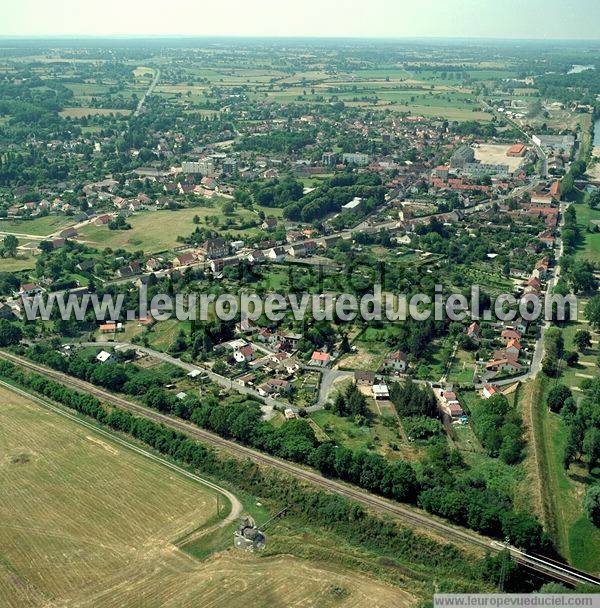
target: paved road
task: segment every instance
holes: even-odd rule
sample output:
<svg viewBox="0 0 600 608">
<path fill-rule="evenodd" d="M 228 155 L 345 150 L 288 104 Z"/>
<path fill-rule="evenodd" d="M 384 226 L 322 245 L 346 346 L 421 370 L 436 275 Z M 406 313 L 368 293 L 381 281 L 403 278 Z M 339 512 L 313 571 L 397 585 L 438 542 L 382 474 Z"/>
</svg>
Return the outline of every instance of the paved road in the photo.
<svg viewBox="0 0 600 608">
<path fill-rule="evenodd" d="M 306 410 L 310 412 L 323 409 L 332 391 L 336 382 L 354 377 L 354 372 L 335 369 L 318 369 L 321 373 L 321 378 L 318 401 L 315 405 L 307 407 Z"/>
<path fill-rule="evenodd" d="M 149 87 L 140 100 L 135 111 L 134 110 L 133 117 L 138 117 L 142 110 L 146 100 L 153 92 L 157 84 L 160 77 L 160 69 L 156 68 L 155 74 L 153 79 Z"/>
<path fill-rule="evenodd" d="M 491 380 L 494 385 L 501 386 L 512 384 L 516 382 L 527 380 L 534 377 L 540 372 L 544 354 L 544 339 L 547 329 L 553 325 L 550 321 L 543 320 L 540 327 L 539 335 L 535 342 L 532 360 L 528 372 L 518 376 L 508 379 L 495 381 Z M 561 270 L 560 264 L 556 264 L 553 275 L 548 281 L 546 288 L 546 294 L 550 294 L 560 278 Z M 562 239 L 558 239 L 555 248 L 555 257 L 557 261 L 562 257 L 564 248 L 563 247 Z M 564 213 L 569 205 L 562 202 L 560 206 L 561 214 L 559 229 L 564 225 Z"/>
<path fill-rule="evenodd" d="M 10 235 L 20 238 L 26 239 L 37 240 L 41 241 L 45 239 L 50 238 L 49 237 L 37 235 L 34 235 L 23 233 L 12 232 L 0 231 L 0 236 L 4 237 Z M 1 222 L 0 225 L 1 227 Z"/>
<path fill-rule="evenodd" d="M 0 380 L 0 385 L 12 392 L 19 394 L 49 410 L 73 421 L 97 434 L 107 437 L 111 442 L 119 444 L 126 448 L 160 464 L 221 494 L 229 500 L 231 507 L 229 514 L 215 525 L 202 529 L 200 533 L 205 534 L 217 528 L 225 527 L 239 518 L 243 511 L 243 505 L 232 492 L 187 470 L 153 453 L 125 440 L 114 433 L 104 430 L 80 417 L 73 414 L 43 398 Z"/>
<path fill-rule="evenodd" d="M 255 390 L 247 386 L 243 386 L 235 381 L 215 373 L 208 368 L 203 366 L 187 363 L 165 353 L 140 345 L 134 344 L 127 342 L 102 341 L 80 343 L 81 346 L 90 347 L 96 346 L 105 347 L 111 347 L 117 349 L 135 349 L 163 362 L 169 363 L 182 369 L 187 372 L 194 371 L 199 371 L 207 375 L 210 380 L 229 390 L 233 390 L 246 395 L 254 397 L 265 404 L 262 408 L 263 413 L 266 418 L 270 417 L 274 414 L 273 409 L 277 406 L 284 409 L 290 407 L 289 403 L 268 397 L 263 397 Z"/>
<path fill-rule="evenodd" d="M 459 528 L 416 508 L 394 502 L 380 497 L 340 481 L 329 479 L 314 471 L 224 439 L 219 436 L 180 419 L 174 418 L 114 395 L 93 385 L 4 351 L 0 351 L 0 358 L 12 361 L 20 366 L 54 379 L 72 388 L 94 395 L 103 401 L 135 413 L 140 416 L 163 424 L 208 444 L 236 455 L 279 470 L 363 505 L 374 511 L 394 516 L 408 524 L 436 534 L 445 539 L 468 544 L 481 550 L 501 551 L 504 547 L 501 543 L 479 534 Z M 600 585 L 600 580 L 586 573 L 578 571 L 566 565 L 555 563 L 511 549 L 515 561 L 552 579 L 572 584 L 587 582 Z"/>
</svg>

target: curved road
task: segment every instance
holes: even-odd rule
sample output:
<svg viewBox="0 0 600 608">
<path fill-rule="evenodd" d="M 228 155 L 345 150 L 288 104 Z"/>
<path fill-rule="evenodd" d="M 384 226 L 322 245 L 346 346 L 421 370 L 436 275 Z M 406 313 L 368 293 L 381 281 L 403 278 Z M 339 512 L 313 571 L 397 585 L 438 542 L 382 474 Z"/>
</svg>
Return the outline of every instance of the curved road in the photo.
<svg viewBox="0 0 600 608">
<path fill-rule="evenodd" d="M 0 351 L 0 358 L 8 360 L 48 377 L 53 378 L 70 387 L 93 395 L 102 400 L 146 418 L 173 428 L 205 443 L 243 458 L 248 458 L 259 464 L 275 468 L 302 480 L 352 500 L 377 512 L 394 516 L 409 524 L 434 533 L 443 538 L 468 544 L 482 550 L 501 551 L 505 546 L 482 535 L 453 526 L 416 508 L 400 504 L 372 494 L 340 481 L 329 479 L 319 473 L 296 464 L 282 460 L 228 440 L 185 421 L 158 412 L 110 393 L 93 385 L 4 351 Z M 511 548 L 515 561 L 549 578 L 573 585 L 583 583 L 600 584 L 600 580 L 584 572 L 578 571 L 565 564 L 558 564 L 547 560 L 525 554 Z"/>
<path fill-rule="evenodd" d="M 267 417 L 271 415 L 273 407 L 279 407 L 283 409 L 290 407 L 290 404 L 270 397 L 264 397 L 259 394 L 257 390 L 242 385 L 203 366 L 187 363 L 166 353 L 154 350 L 148 347 L 127 342 L 109 341 L 97 341 L 95 342 L 88 342 L 78 343 L 78 345 L 86 347 L 111 347 L 117 349 L 129 348 L 137 350 L 166 363 L 169 363 L 188 372 L 193 371 L 198 371 L 204 373 L 212 381 L 227 389 L 236 391 L 240 393 L 254 397 L 264 403 L 263 412 Z"/>
</svg>

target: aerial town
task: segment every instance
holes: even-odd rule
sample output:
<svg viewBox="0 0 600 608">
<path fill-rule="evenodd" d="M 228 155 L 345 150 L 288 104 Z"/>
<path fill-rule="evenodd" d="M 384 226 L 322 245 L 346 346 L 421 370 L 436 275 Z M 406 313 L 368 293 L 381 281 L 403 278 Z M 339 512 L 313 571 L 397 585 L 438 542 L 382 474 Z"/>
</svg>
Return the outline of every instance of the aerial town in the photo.
<svg viewBox="0 0 600 608">
<path fill-rule="evenodd" d="M 430 606 L 433 593 L 598 592 L 600 571 L 600 44 L 512 45 L 489 41 L 448 45 L 435 41 L 381 43 L 266 40 L 72 42 L 0 40 L 0 394 L 0 490 L 0 606 L 367 606 Z M 343 318 L 337 305 L 344 296 L 370 297 L 377 288 L 385 294 L 428 295 L 431 310 L 435 292 L 462 297 L 461 318 Z M 222 315 L 217 299 L 296 297 L 314 296 L 301 319 L 288 308 L 276 317 Z M 141 301 L 170 297 L 210 296 L 204 315 L 181 318 Z M 123 302 L 122 308 L 87 309 L 78 319 L 42 305 L 66 297 L 80 303 L 90 298 Z M 546 302 L 556 295 L 568 300 L 566 317 Z M 255 585 L 274 597 L 253 602 L 246 588 Z M 542 314 L 533 317 L 531 302 L 541 302 Z"/>
</svg>

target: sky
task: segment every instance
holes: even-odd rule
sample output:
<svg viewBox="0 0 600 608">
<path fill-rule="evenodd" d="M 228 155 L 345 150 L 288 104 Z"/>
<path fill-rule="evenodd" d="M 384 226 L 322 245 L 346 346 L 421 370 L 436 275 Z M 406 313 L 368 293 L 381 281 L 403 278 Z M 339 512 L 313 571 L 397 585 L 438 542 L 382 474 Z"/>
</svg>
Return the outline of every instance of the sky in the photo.
<svg viewBox="0 0 600 608">
<path fill-rule="evenodd" d="M 147 36 L 170 35 L 195 36 L 263 36 L 382 37 L 391 38 L 428 37 L 547 39 L 600 39 L 600 0 L 33 0 L 0 0 L 0 36 Z"/>
</svg>

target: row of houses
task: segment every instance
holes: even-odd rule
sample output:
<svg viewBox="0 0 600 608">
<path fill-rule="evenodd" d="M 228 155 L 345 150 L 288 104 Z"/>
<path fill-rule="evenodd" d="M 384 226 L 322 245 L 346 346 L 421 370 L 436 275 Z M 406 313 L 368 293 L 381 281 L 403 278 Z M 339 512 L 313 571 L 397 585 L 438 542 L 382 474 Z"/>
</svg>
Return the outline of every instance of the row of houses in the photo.
<svg viewBox="0 0 600 608">
<path fill-rule="evenodd" d="M 493 356 L 486 364 L 486 371 L 492 373 L 501 373 L 514 374 L 524 371 L 524 365 L 519 362 L 523 348 L 521 340 L 527 329 L 527 321 L 520 319 L 516 322 L 504 325 L 500 338 L 504 343 L 504 348 L 495 352 Z M 550 261 L 547 256 L 536 262 L 533 270 L 524 287 L 523 296 L 534 295 L 540 297 L 542 292 L 542 282 L 548 278 Z"/>
</svg>

